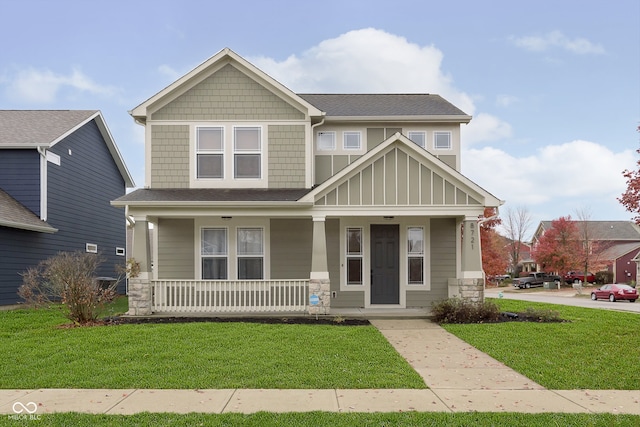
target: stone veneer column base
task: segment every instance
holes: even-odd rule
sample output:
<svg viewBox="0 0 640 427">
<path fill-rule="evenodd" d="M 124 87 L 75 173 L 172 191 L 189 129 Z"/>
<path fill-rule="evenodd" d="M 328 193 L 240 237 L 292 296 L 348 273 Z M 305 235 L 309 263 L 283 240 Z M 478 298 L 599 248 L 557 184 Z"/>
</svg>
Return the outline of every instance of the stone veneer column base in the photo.
<svg viewBox="0 0 640 427">
<path fill-rule="evenodd" d="M 330 312 L 330 303 L 331 299 L 330 290 L 330 279 L 310 279 L 309 284 L 309 296 L 314 295 L 318 295 L 319 302 L 316 306 L 309 303 L 308 308 L 308 313 L 312 315 L 328 315 Z"/>
<path fill-rule="evenodd" d="M 480 278 L 470 278 L 458 279 L 454 278 L 448 280 L 448 297 L 451 298 L 462 298 L 460 299 L 476 302 L 480 302 L 484 301 L 484 279 Z"/>
<path fill-rule="evenodd" d="M 152 310 L 151 306 L 152 302 L 151 297 L 151 285 L 149 279 L 137 277 L 137 278 L 129 278 L 128 297 L 129 309 L 127 313 L 128 315 L 137 316 L 143 316 L 152 314 Z"/>
</svg>

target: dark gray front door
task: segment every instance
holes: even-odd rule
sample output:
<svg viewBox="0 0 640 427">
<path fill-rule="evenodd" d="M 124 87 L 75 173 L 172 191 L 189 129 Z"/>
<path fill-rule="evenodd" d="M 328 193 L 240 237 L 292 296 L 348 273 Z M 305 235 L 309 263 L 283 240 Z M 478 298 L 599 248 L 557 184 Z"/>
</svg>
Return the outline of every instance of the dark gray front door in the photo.
<svg viewBox="0 0 640 427">
<path fill-rule="evenodd" d="M 371 227 L 371 304 L 399 304 L 399 225 L 379 225 L 373 224 Z"/>
</svg>

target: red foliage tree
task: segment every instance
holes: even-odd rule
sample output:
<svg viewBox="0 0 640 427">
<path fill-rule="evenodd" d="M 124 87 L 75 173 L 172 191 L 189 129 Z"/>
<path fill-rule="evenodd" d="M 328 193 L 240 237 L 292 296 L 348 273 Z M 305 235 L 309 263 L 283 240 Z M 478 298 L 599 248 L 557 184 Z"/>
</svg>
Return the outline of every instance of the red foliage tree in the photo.
<svg viewBox="0 0 640 427">
<path fill-rule="evenodd" d="M 624 206 L 626 210 L 637 215 L 633 218 L 635 222 L 640 225 L 640 159 L 637 162 L 638 170 L 624 170 L 623 175 L 627 181 L 627 189 L 617 200 Z M 640 149 L 635 151 L 640 154 Z M 640 126 L 636 129 L 640 132 Z"/>
<path fill-rule="evenodd" d="M 482 253 L 482 264 L 484 272 L 488 276 L 494 276 L 502 274 L 506 271 L 508 262 L 508 257 L 504 242 L 504 238 L 495 231 L 495 227 L 502 221 L 498 218 L 492 219 L 487 219 L 495 216 L 495 208 L 486 208 L 484 212 L 484 218 L 489 220 L 481 221 L 480 228 L 480 234 Z"/>
<path fill-rule="evenodd" d="M 539 264 L 544 272 L 563 274 L 567 271 L 577 269 L 581 264 L 581 242 L 579 238 L 578 228 L 569 215 L 552 221 L 552 225 L 550 229 L 545 232 L 532 250 L 532 256 L 538 265 Z"/>
</svg>

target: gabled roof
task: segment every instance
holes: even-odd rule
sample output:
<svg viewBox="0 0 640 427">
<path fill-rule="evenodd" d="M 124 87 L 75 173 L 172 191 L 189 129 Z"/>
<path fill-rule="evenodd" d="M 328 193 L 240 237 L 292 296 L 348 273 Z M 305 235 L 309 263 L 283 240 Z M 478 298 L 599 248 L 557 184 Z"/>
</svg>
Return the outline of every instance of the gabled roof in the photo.
<svg viewBox="0 0 640 427">
<path fill-rule="evenodd" d="M 390 117 L 404 120 L 417 119 L 422 120 L 431 118 L 443 121 L 453 121 L 467 124 L 472 118 L 439 95 L 427 94 L 299 94 L 299 96 L 326 113 L 327 118 L 337 119 L 341 118 L 351 120 L 357 118 L 378 119 Z"/>
<path fill-rule="evenodd" d="M 616 260 L 621 257 L 632 252 L 636 253 L 640 248 L 640 242 L 630 242 L 628 243 L 622 243 L 616 244 L 604 250 L 600 257 L 604 260 L 610 261 Z"/>
<path fill-rule="evenodd" d="M 0 189 L 0 226 L 49 233 L 54 233 L 59 230 L 49 225 L 47 222 L 40 220 L 40 218 L 4 191 Z"/>
<path fill-rule="evenodd" d="M 225 48 L 174 82 L 139 105 L 129 112 L 135 120 L 144 123 L 148 115 L 148 110 L 154 105 L 167 103 L 176 96 L 184 92 L 198 83 L 205 77 L 212 74 L 223 66 L 230 63 L 235 67 L 259 82 L 262 86 L 303 110 L 310 116 L 320 117 L 324 115 L 320 110 L 262 71 L 230 49 Z"/>
<path fill-rule="evenodd" d="M 115 143 L 100 111 L 96 110 L 0 110 L 0 149 L 27 149 L 50 148 L 92 120 L 95 120 L 109 151 L 112 156 L 125 183 L 126 187 L 130 188 L 134 186 L 133 180 Z"/>
<path fill-rule="evenodd" d="M 640 241 L 640 228 L 632 221 L 587 221 L 591 241 L 592 240 L 617 241 Z M 541 221 L 536 232 L 536 235 L 552 227 L 552 221 Z M 585 222 L 583 221 L 574 221 L 578 228 L 581 229 Z"/>
<path fill-rule="evenodd" d="M 381 156 L 395 144 L 399 145 L 413 157 L 423 160 L 439 170 L 443 174 L 445 179 L 455 182 L 479 195 L 483 200 L 478 200 L 479 206 L 496 207 L 501 206 L 504 202 L 485 190 L 453 168 L 416 144 L 400 133 L 396 133 L 372 149 L 316 187 L 299 200 L 302 202 L 314 202 L 324 194 L 328 193 L 342 184 L 352 175 Z"/>
</svg>

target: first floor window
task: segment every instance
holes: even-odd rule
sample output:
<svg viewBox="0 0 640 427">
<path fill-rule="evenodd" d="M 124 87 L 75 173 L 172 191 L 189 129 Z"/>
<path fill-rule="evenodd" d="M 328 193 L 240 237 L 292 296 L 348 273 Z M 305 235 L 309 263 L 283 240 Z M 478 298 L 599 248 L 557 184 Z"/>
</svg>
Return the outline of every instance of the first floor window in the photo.
<svg viewBox="0 0 640 427">
<path fill-rule="evenodd" d="M 424 284 L 424 236 L 422 227 L 409 227 L 407 234 L 408 245 L 407 249 L 408 257 L 408 284 Z"/>
<path fill-rule="evenodd" d="M 408 132 L 408 138 L 412 141 L 418 145 L 423 148 L 426 148 L 426 134 L 425 132 L 417 131 L 412 131 Z"/>
<path fill-rule="evenodd" d="M 451 149 L 451 132 L 440 132 L 436 131 L 434 134 L 434 149 L 438 150 L 443 149 Z"/>
<path fill-rule="evenodd" d="M 363 268 L 362 234 L 362 228 L 347 228 L 346 235 L 347 246 L 346 251 L 347 281 L 347 285 L 361 285 L 363 282 L 362 272 Z"/>
<path fill-rule="evenodd" d="M 227 231 L 225 228 L 210 228 L 202 230 L 201 243 L 202 273 L 202 279 L 221 280 L 225 280 L 228 278 L 227 269 L 227 259 L 228 255 L 227 244 L 228 246 Z"/>
<path fill-rule="evenodd" d="M 238 280 L 244 280 L 255 279 L 260 280 L 264 278 L 264 250 L 263 229 L 259 228 L 237 228 L 237 251 L 238 273 Z"/>
</svg>

